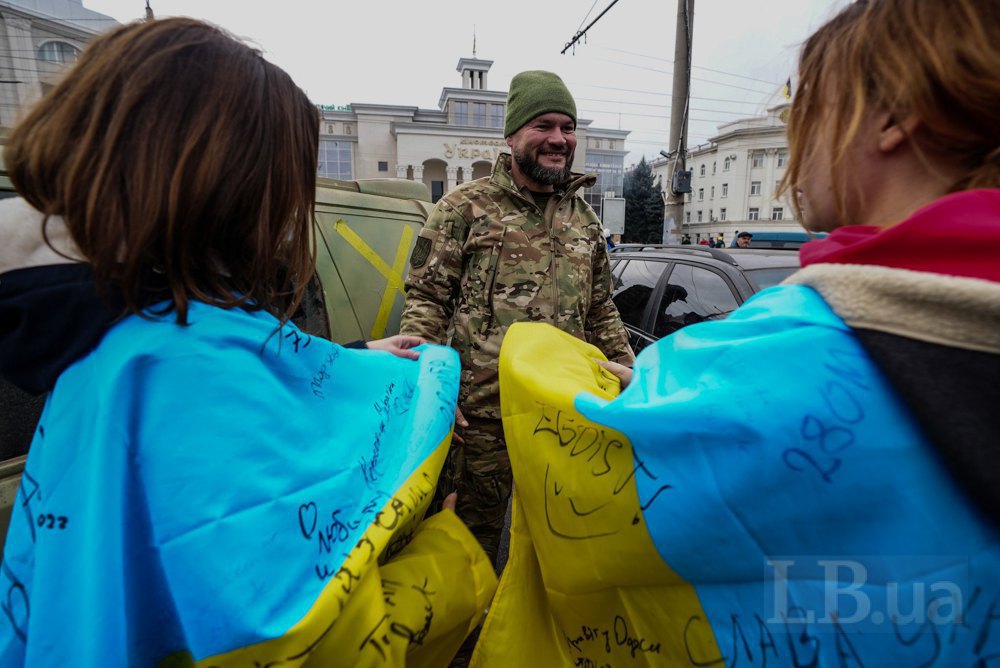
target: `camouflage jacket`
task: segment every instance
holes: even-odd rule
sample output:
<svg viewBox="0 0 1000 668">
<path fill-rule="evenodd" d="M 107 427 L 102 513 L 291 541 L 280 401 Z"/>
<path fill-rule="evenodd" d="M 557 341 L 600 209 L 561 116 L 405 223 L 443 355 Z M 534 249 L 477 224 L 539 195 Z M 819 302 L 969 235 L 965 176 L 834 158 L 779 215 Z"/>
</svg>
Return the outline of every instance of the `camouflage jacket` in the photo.
<svg viewBox="0 0 1000 668">
<path fill-rule="evenodd" d="M 511 179 L 509 154 L 498 156 L 491 176 L 462 184 L 445 195 L 433 209 L 412 253 L 400 332 L 419 335 L 437 343 L 450 343 L 460 354 L 462 369 L 459 403 L 465 415 L 499 419 L 498 357 L 504 334 L 513 322 L 542 320 L 598 347 L 609 359 L 630 365 L 635 358 L 612 297 L 609 261 L 601 224 L 593 210 L 576 194 L 579 189 L 594 184 L 595 176 L 575 174 L 549 201 L 544 213 L 535 205 L 527 189 L 518 189 Z"/>
</svg>

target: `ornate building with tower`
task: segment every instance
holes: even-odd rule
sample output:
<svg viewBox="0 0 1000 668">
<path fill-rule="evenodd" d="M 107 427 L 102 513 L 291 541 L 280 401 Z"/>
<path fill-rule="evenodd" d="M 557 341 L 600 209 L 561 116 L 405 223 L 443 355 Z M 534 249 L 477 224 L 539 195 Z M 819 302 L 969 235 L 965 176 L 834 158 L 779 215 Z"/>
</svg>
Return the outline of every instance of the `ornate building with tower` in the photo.
<svg viewBox="0 0 1000 668">
<path fill-rule="evenodd" d="M 355 103 L 342 107 L 322 106 L 322 114 L 319 172 L 321 176 L 348 180 L 393 177 L 422 181 L 429 189 L 434 201 L 459 183 L 489 175 L 497 153 L 508 151 L 503 135 L 506 91 L 489 89 L 487 76 L 494 61 L 462 57 L 456 67 L 461 79 L 461 87 L 442 88 L 437 110 L 407 106 Z M 627 152 L 624 145 L 630 131 L 591 127 L 590 120 L 578 119 L 578 140 L 573 171 L 598 173 L 598 184 L 584 195 L 600 214 L 600 197 L 607 192 L 622 193 L 623 165 Z"/>
</svg>

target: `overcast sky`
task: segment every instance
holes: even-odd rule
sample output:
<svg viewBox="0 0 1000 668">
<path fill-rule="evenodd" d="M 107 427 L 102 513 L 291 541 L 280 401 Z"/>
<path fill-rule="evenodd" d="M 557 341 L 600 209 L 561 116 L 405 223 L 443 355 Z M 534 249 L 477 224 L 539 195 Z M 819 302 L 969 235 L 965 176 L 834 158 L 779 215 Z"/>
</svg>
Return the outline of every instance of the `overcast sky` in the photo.
<svg viewBox="0 0 1000 668">
<path fill-rule="evenodd" d="M 354 0 L 284 0 L 280 3 L 219 0 L 150 0 L 156 16 L 187 15 L 216 23 L 260 48 L 268 59 L 286 69 L 316 104 L 382 103 L 436 108 L 442 87 L 462 85 L 455 67 L 460 57 L 471 57 L 475 30 L 477 57 L 494 61 L 488 80 L 489 89 L 506 90 L 512 75 L 527 69 L 547 69 L 560 73 L 577 100 L 580 117 L 594 120 L 594 126 L 632 130 L 626 166 L 667 147 L 677 0 L 620 0 L 589 31 L 586 39 L 565 55 L 559 53 L 576 32 L 598 16 L 612 0 L 508 0 L 502 3 L 447 0 Z M 697 0 L 695 8 L 691 114 L 689 146 L 707 141 L 721 123 L 760 113 L 781 100 L 780 88 L 794 71 L 799 44 L 843 5 L 847 0 Z M 145 0 L 84 0 L 84 6 L 124 22 L 144 16 Z"/>
</svg>

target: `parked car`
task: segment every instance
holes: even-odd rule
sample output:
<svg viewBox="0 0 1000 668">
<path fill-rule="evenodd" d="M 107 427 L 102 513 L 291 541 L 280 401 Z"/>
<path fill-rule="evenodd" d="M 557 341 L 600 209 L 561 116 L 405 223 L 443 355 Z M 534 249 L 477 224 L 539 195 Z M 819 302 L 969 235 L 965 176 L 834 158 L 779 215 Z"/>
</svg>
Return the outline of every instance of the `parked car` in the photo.
<svg viewBox="0 0 1000 668">
<path fill-rule="evenodd" d="M 685 326 L 699 322 L 723 318 L 758 291 L 779 283 L 799 268 L 798 253 L 775 249 L 718 249 L 689 245 L 633 245 L 617 246 L 611 254 L 613 285 L 613 300 L 630 335 L 630 342 L 636 352 L 653 342 Z"/>
</svg>

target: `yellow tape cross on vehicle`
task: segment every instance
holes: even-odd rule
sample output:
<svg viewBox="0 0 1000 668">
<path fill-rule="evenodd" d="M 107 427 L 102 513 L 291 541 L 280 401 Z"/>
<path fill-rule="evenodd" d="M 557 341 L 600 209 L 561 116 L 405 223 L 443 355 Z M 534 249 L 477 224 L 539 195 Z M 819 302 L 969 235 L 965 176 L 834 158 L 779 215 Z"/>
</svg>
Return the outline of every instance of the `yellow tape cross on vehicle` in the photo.
<svg viewBox="0 0 1000 668">
<path fill-rule="evenodd" d="M 396 250 L 393 263 L 391 267 L 352 229 L 340 218 L 333 227 L 349 245 L 363 257 L 386 279 L 387 284 L 382 296 L 377 316 L 370 334 L 373 339 L 382 338 L 385 334 L 386 327 L 389 319 L 396 291 L 401 295 L 405 295 L 405 287 L 403 279 L 403 273 L 413 238 L 413 230 L 408 226 L 403 226 L 400 240 Z"/>
</svg>

